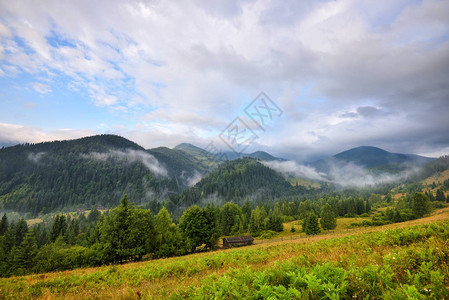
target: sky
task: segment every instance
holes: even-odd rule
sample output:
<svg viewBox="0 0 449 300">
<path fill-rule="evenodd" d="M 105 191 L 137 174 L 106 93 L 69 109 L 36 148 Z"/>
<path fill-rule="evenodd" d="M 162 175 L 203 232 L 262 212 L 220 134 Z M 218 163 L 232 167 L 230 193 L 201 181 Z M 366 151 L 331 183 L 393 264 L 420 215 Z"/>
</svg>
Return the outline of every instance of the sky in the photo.
<svg viewBox="0 0 449 300">
<path fill-rule="evenodd" d="M 333 1 L 251 1 L 247 0 L 187 1 L 14 1 L 0 0 L 0 146 L 75 138 L 102 133 L 119 134 L 147 148 L 162 146 L 172 147 L 185 141 L 206 148 L 210 143 L 224 150 L 236 150 L 235 141 L 246 152 L 265 150 L 275 155 L 299 161 L 310 161 L 362 145 L 379 147 L 392 152 L 413 153 L 435 157 L 449 153 L 449 1 L 353 0 Z M 233 140 L 230 131 L 233 127 L 240 133 Z"/>
</svg>

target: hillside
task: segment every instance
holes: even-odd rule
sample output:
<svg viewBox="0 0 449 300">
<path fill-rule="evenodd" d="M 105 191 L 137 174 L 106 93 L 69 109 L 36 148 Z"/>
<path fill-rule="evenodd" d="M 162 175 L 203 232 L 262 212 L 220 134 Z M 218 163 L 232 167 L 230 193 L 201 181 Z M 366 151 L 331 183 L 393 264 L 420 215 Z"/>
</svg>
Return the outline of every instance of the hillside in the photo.
<svg viewBox="0 0 449 300">
<path fill-rule="evenodd" d="M 317 161 L 312 164 L 317 170 L 327 172 L 331 165 L 342 165 L 351 163 L 358 166 L 370 169 L 376 169 L 386 171 L 402 170 L 404 166 L 409 167 L 418 166 L 422 166 L 432 161 L 434 159 L 413 154 L 408 154 L 392 153 L 376 147 L 366 146 L 361 146 L 337 154 L 331 157 Z"/>
<path fill-rule="evenodd" d="M 243 158 L 230 161 L 225 163 L 201 179 L 197 184 L 181 194 L 179 201 L 180 204 L 187 206 L 197 203 L 202 199 L 207 202 L 220 200 L 225 201 L 238 201 L 246 197 L 266 198 L 270 199 L 276 197 L 292 192 L 293 188 L 289 182 L 279 173 L 269 168 L 252 158 Z"/>
<path fill-rule="evenodd" d="M 147 152 L 155 157 L 167 170 L 169 177 L 175 180 L 182 190 L 194 184 L 196 179 L 200 177 L 208 171 L 207 165 L 204 161 L 200 161 L 183 151 L 176 149 L 172 149 L 165 147 L 160 147 L 147 150 Z"/>
<path fill-rule="evenodd" d="M 256 151 L 252 153 L 243 153 L 240 157 L 235 153 L 230 151 L 226 151 L 223 153 L 227 156 L 223 156 L 228 160 L 234 160 L 243 157 L 248 157 L 258 159 L 264 161 L 284 161 L 285 159 L 274 156 L 266 152 L 262 151 Z M 173 149 L 182 151 L 201 162 L 202 161 L 206 160 L 205 154 L 205 150 L 191 144 L 186 143 L 182 143 L 174 147 Z"/>
<path fill-rule="evenodd" d="M 171 299 L 199 298 L 208 299 L 282 298 L 286 299 L 307 298 L 311 295 L 315 298 L 333 298 L 337 299 L 362 298 L 424 299 L 428 298 L 443 299 L 449 296 L 449 275 L 447 266 L 449 227 L 449 211 L 445 208 L 424 219 L 373 228 L 322 234 L 314 237 L 262 243 L 251 246 L 164 259 L 118 265 L 0 279 L 0 290 L 5 299 L 28 298 L 53 298 L 76 299 L 82 298 Z"/>
<path fill-rule="evenodd" d="M 81 206 L 85 208 L 99 204 L 107 206 L 117 205 L 124 193 L 128 193 L 137 202 L 145 201 L 150 197 L 156 197 L 163 194 L 167 190 L 179 191 L 179 187 L 169 176 L 163 164 L 137 144 L 118 136 L 110 135 L 101 135 L 72 140 L 20 145 L 6 148 L 0 150 L 0 210 L 8 209 L 35 214 L 48 212 L 56 208 L 74 209 Z M 147 191 L 152 191 L 151 196 Z"/>
</svg>

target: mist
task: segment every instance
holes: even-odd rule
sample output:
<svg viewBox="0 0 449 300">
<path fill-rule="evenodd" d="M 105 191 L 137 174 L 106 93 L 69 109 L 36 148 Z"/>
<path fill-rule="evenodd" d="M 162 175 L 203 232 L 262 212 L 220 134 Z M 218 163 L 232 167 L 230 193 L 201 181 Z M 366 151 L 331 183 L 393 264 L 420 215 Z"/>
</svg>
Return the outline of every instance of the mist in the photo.
<svg viewBox="0 0 449 300">
<path fill-rule="evenodd" d="M 202 179 L 202 174 L 200 173 L 196 170 L 194 170 L 194 173 L 190 176 L 189 177 L 187 176 L 185 171 L 182 172 L 180 177 L 183 181 L 186 186 L 191 187 L 195 185 L 197 183 Z"/>
<path fill-rule="evenodd" d="M 315 181 L 327 181 L 326 173 L 318 172 L 314 167 L 299 164 L 294 161 L 262 161 L 263 164 L 289 177 L 293 177 L 304 178 Z"/>
<path fill-rule="evenodd" d="M 343 187 L 361 187 L 372 186 L 383 183 L 388 183 L 398 181 L 404 179 L 417 172 L 419 168 L 412 166 L 403 165 L 404 171 L 397 173 L 387 173 L 389 172 L 376 173 L 356 164 L 352 163 L 334 162 L 328 163 L 328 173 L 320 172 L 313 167 L 299 164 L 294 161 L 286 161 L 282 162 L 276 161 L 270 162 L 261 162 L 265 165 L 283 174 L 288 177 L 295 177 L 308 180 L 325 182 L 337 185 Z"/>
<path fill-rule="evenodd" d="M 125 161 L 129 163 L 137 162 L 141 162 L 146 168 L 156 175 L 159 176 L 167 177 L 168 173 L 166 169 L 162 166 L 156 158 L 150 154 L 144 151 L 138 150 L 128 149 L 125 151 L 115 150 L 111 150 L 108 152 L 101 153 L 97 152 L 92 152 L 88 154 L 82 154 L 83 158 L 98 160 L 104 161 L 111 158 L 119 159 Z"/>
<path fill-rule="evenodd" d="M 39 163 L 42 158 L 46 155 L 46 152 L 40 152 L 36 153 L 29 153 L 27 157 L 28 160 L 30 160 L 35 163 Z"/>
</svg>

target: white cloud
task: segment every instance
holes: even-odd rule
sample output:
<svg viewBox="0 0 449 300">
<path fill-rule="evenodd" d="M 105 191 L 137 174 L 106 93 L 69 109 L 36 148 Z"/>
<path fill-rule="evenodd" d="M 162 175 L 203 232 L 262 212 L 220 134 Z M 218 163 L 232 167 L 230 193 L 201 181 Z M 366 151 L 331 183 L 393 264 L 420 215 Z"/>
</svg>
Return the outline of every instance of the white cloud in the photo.
<svg viewBox="0 0 449 300">
<path fill-rule="evenodd" d="M 162 166 L 156 158 L 150 154 L 144 151 L 129 149 L 125 150 L 127 151 L 113 150 L 104 153 L 94 152 L 87 154 L 81 155 L 85 158 L 99 160 L 103 161 L 108 159 L 113 158 L 124 160 L 130 163 L 136 162 L 140 162 L 157 176 L 162 176 L 166 177 L 168 173 L 166 169 Z"/>
<path fill-rule="evenodd" d="M 35 91 L 41 94 L 46 94 L 51 92 L 52 90 L 50 86 L 45 84 L 36 82 L 37 83 L 33 83 L 32 85 Z"/>
<path fill-rule="evenodd" d="M 121 131 L 122 134 L 148 146 L 171 145 L 176 141 L 197 141 L 203 144 L 241 113 L 245 105 L 262 90 L 278 101 L 286 113 L 280 121 L 263 135 L 258 143 L 277 152 L 306 159 L 317 155 L 330 154 L 371 141 L 404 152 L 414 152 L 422 149 L 423 141 L 443 148 L 449 145 L 448 135 L 437 128 L 448 128 L 449 44 L 447 38 L 449 31 L 449 5 L 446 1 L 426 0 L 421 2 L 397 1 L 308 1 L 221 1 L 207 4 L 201 1 L 166 2 L 116 1 L 79 1 L 67 2 L 49 1 L 46 5 L 33 1 L 0 2 L 3 17 L 0 26 L 0 76 L 18 76 L 22 73 L 53 78 L 57 82 L 58 76 L 68 80 L 67 88 L 90 96 L 92 103 L 128 120 L 143 124 L 140 129 Z M 52 87 L 50 82 L 42 86 L 33 87 L 40 93 L 49 93 Z M 358 116 L 349 119 L 349 111 Z"/>
</svg>

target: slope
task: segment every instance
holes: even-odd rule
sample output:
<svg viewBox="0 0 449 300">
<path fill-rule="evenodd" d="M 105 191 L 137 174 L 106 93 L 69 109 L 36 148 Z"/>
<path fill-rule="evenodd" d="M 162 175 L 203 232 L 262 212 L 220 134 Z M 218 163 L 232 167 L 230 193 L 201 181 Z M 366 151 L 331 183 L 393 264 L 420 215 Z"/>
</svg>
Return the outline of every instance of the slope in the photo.
<svg viewBox="0 0 449 300">
<path fill-rule="evenodd" d="M 201 298 L 207 299 L 222 298 L 295 298 L 294 289 L 299 289 L 296 298 L 307 298 L 311 295 L 317 298 L 325 298 L 327 293 L 334 298 L 369 298 L 375 296 L 379 298 L 432 298 L 443 299 L 448 297 L 448 278 L 447 257 L 449 253 L 447 238 L 449 234 L 449 213 L 446 207 L 427 218 L 372 228 L 321 234 L 312 238 L 304 238 L 259 244 L 252 246 L 142 262 L 17 277 L 0 279 L 0 287 L 5 299 L 52 298 L 77 299 L 82 298 L 170 299 Z"/>
<path fill-rule="evenodd" d="M 20 145 L 6 148 L 0 150 L 0 210 L 10 209 L 34 214 L 50 212 L 55 209 L 83 207 L 88 207 L 95 204 L 110 205 L 117 205 L 123 194 L 127 193 L 138 202 L 144 201 L 149 197 L 161 195 L 167 190 L 179 191 L 177 185 L 168 177 L 165 168 L 150 154 L 144 151 L 142 147 L 122 137 L 111 135 L 101 135 L 72 140 Z"/>
<path fill-rule="evenodd" d="M 199 203 L 201 199 L 208 201 L 212 201 L 217 197 L 225 201 L 236 201 L 248 196 L 255 196 L 268 198 L 277 197 L 282 195 L 291 193 L 293 188 L 287 180 L 279 173 L 265 166 L 255 159 L 251 158 L 242 158 L 231 161 L 225 163 L 201 179 L 196 185 L 182 193 L 178 200 L 180 205 L 187 206 Z"/>
<path fill-rule="evenodd" d="M 408 154 L 392 153 L 376 147 L 366 146 L 362 146 L 360 147 L 354 148 L 337 154 L 331 157 L 317 161 L 311 164 L 319 171 L 328 171 L 330 165 L 335 164 L 346 164 L 351 163 L 361 167 L 374 169 L 374 168 L 386 170 L 385 171 L 401 169 L 400 166 L 422 166 L 434 159 L 412 154 Z"/>
</svg>

